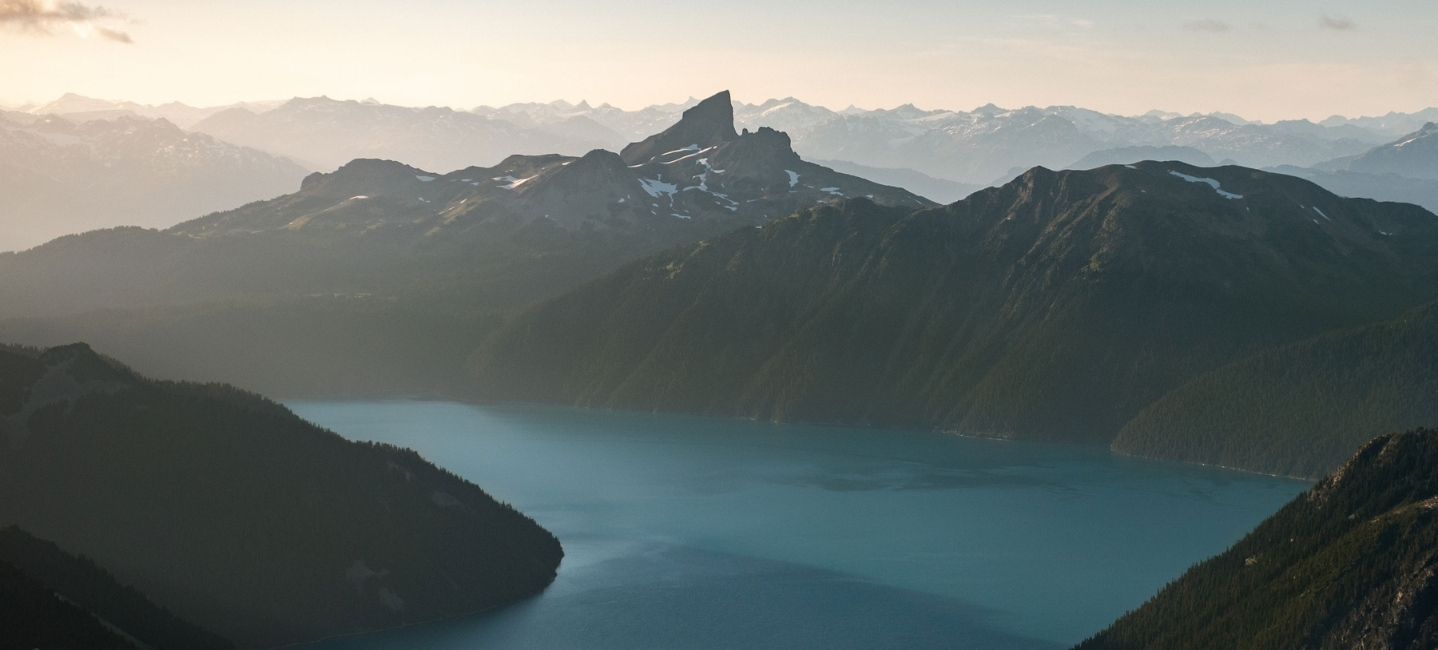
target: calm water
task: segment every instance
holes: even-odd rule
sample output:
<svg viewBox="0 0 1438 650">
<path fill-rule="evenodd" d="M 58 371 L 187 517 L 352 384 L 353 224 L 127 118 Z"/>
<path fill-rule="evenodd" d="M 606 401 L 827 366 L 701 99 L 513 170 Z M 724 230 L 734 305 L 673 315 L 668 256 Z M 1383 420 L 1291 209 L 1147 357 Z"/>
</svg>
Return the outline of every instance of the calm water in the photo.
<svg viewBox="0 0 1438 650">
<path fill-rule="evenodd" d="M 412 448 L 526 512 L 561 538 L 567 554 L 555 583 L 536 599 L 484 615 L 320 644 L 325 650 L 614 649 L 1060 648 L 1081 640 L 1141 603 L 1193 563 L 1222 550 L 1305 488 L 1307 483 L 1205 468 L 1125 458 L 1097 448 L 967 439 L 938 434 L 783 425 L 733 420 L 536 407 L 481 407 L 435 402 L 294 402 L 294 411 L 351 439 L 382 441 Z"/>
</svg>

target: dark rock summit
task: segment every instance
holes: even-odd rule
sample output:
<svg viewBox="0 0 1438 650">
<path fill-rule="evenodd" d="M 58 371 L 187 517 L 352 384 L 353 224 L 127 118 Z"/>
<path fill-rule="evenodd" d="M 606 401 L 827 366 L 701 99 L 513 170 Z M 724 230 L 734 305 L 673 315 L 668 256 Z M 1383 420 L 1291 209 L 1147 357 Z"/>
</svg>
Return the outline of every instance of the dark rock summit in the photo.
<svg viewBox="0 0 1438 650">
<path fill-rule="evenodd" d="M 659 156 L 691 147 L 696 150 L 717 146 L 740 137 L 734 127 L 734 114 L 730 92 L 726 90 L 706 99 L 683 113 L 679 122 L 662 132 L 625 147 L 620 154 L 627 164 L 636 165 L 653 161 Z"/>
</svg>

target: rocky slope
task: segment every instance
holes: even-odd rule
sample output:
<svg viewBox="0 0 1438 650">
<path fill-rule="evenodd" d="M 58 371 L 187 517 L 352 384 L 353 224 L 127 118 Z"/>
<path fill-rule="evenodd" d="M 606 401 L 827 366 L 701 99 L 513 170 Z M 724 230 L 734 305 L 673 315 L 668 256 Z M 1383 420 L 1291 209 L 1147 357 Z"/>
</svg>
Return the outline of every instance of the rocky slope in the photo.
<svg viewBox="0 0 1438 650">
<path fill-rule="evenodd" d="M 744 229 L 643 260 L 521 314 L 475 358 L 482 397 L 642 410 L 659 409 L 757 418 L 925 427 L 980 435 L 1107 443 L 1142 408 L 1198 374 L 1264 349 L 1398 313 L 1438 296 L 1438 218 L 1414 206 L 1343 199 L 1302 180 L 1236 167 L 1201 169 L 1177 163 L 1145 163 L 1080 172 L 1033 170 L 1002 188 L 983 190 L 948 207 L 917 211 L 881 207 L 862 200 L 824 207 L 756 229 Z"/>
<path fill-rule="evenodd" d="M 248 647 L 268 647 L 446 617 L 509 603 L 537 593 L 552 581 L 562 553 L 558 540 L 525 516 L 407 450 L 350 442 L 301 420 L 278 404 L 225 386 L 150 381 L 78 344 L 41 351 L 0 350 L 0 517 L 95 562 L 166 609 Z"/>
<path fill-rule="evenodd" d="M 1260 525 L 1229 550 L 1192 568 L 1144 605 L 1077 647 L 1082 650 L 1121 649 L 1170 650 L 1219 648 L 1278 650 L 1358 648 L 1417 650 L 1438 645 L 1438 468 L 1438 432 L 1430 430 L 1384 436 L 1366 445 L 1343 466 Z"/>
</svg>

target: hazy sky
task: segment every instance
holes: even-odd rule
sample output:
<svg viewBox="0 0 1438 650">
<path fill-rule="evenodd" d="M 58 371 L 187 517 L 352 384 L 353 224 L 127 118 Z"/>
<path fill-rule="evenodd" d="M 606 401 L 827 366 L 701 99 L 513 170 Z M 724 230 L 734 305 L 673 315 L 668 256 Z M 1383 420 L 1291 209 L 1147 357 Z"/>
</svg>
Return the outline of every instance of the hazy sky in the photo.
<svg viewBox="0 0 1438 650">
<path fill-rule="evenodd" d="M 923 0 L 740 0 L 728 2 L 517 0 L 110 0 L 47 4 L 47 0 L 0 0 L 0 101 L 50 100 L 65 92 L 154 103 L 176 100 L 198 105 L 316 95 L 411 105 L 469 106 L 523 101 L 588 100 L 632 108 L 730 89 L 743 101 L 790 96 L 826 106 L 890 107 L 911 102 L 925 108 L 969 109 L 990 102 L 1005 106 L 1072 104 L 1116 113 L 1226 111 L 1262 120 L 1411 111 L 1438 103 L 1438 0 L 1303 1 L 1293 0 L 1097 0 L 1086 2 Z"/>
</svg>

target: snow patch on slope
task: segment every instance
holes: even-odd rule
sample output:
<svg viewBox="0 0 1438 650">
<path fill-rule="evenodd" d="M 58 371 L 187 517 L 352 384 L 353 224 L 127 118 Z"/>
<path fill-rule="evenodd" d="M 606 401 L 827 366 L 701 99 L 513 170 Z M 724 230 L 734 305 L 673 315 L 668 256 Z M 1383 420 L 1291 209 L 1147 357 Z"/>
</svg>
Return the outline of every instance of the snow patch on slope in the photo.
<svg viewBox="0 0 1438 650">
<path fill-rule="evenodd" d="M 1204 178 L 1192 176 L 1176 171 L 1170 171 L 1170 174 L 1189 182 L 1209 184 L 1217 194 L 1227 199 L 1242 199 L 1243 195 L 1233 193 L 1222 190 L 1219 181 L 1209 178 Z"/>
</svg>

